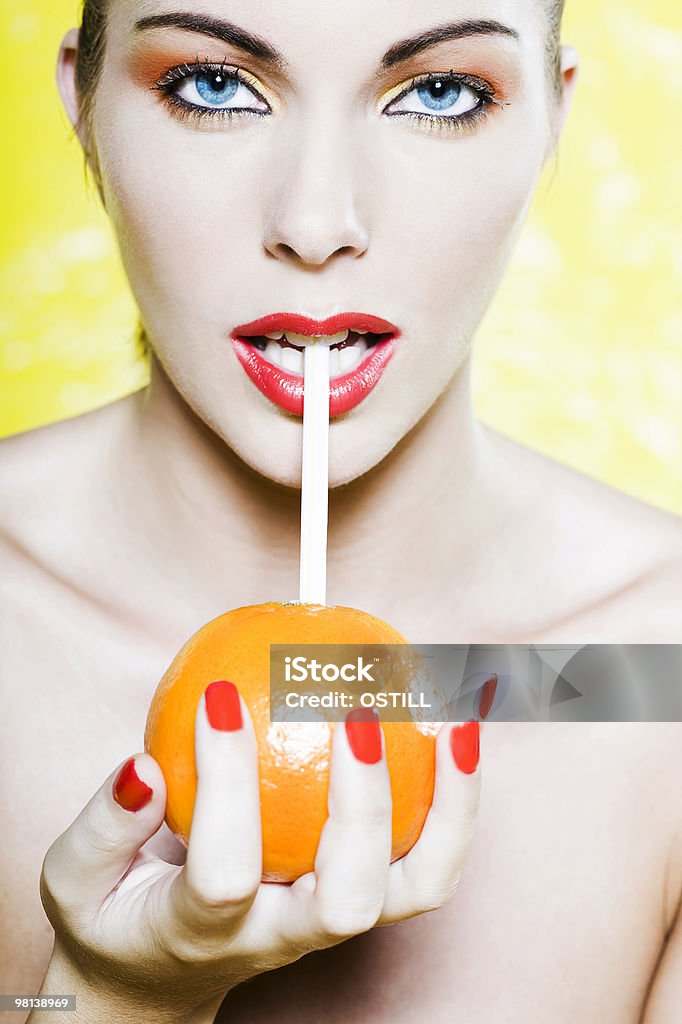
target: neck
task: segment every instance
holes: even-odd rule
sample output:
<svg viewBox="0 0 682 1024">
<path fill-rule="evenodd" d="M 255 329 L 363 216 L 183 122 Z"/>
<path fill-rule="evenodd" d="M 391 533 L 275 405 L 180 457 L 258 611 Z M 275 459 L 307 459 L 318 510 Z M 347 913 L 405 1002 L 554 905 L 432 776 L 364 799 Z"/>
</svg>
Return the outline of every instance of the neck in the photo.
<svg viewBox="0 0 682 1024">
<path fill-rule="evenodd" d="M 329 491 L 327 604 L 345 604 L 368 610 L 400 627 L 416 614 L 426 623 L 499 523 L 499 503 L 494 502 L 490 436 L 472 415 L 468 363 L 421 421 L 377 467 L 351 483 Z M 118 462 L 123 493 L 129 494 L 130 531 L 143 532 L 159 565 L 183 566 L 196 594 L 200 589 L 215 614 L 239 605 L 298 598 L 300 492 L 271 482 L 244 464 L 193 412 L 153 357 L 150 386 L 131 397 L 134 413 L 127 427 Z"/>
</svg>

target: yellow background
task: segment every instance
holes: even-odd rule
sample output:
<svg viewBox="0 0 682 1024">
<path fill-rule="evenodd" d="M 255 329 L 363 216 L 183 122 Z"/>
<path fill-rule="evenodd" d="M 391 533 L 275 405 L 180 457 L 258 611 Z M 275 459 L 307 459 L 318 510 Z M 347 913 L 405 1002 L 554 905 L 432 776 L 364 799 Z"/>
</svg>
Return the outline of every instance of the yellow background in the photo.
<svg viewBox="0 0 682 1024">
<path fill-rule="evenodd" d="M 682 92 L 682 7 L 677 0 L 567 0 L 563 38 L 580 49 L 582 64 L 577 96 L 561 144 L 558 166 L 543 182 L 510 270 L 479 333 L 475 377 L 476 406 L 481 418 L 506 434 L 650 502 L 682 514 L 682 234 L 680 123 Z M 147 372 L 133 345 L 134 312 L 108 226 L 92 191 L 85 188 L 82 157 L 57 100 L 53 69 L 59 38 L 78 18 L 73 0 L 3 0 L 0 27 L 3 80 L 0 186 L 0 437 L 81 413 L 136 390 L 146 382 Z"/>
</svg>

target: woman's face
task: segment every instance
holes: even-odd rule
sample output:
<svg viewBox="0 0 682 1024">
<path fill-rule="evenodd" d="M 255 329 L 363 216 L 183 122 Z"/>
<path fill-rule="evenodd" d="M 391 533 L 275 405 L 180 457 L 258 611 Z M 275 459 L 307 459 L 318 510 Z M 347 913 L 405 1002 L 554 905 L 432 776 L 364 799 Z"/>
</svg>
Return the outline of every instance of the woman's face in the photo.
<svg viewBox="0 0 682 1024">
<path fill-rule="evenodd" d="M 284 312 L 321 320 L 348 312 L 383 318 L 399 330 L 393 340 L 364 317 L 347 320 L 354 351 L 331 359 L 332 377 L 343 376 L 381 352 L 362 349 L 361 339 L 383 345 L 382 370 L 373 389 L 354 391 L 350 410 L 337 399 L 330 422 L 330 486 L 348 482 L 375 466 L 426 413 L 466 361 L 472 336 L 497 286 L 550 146 L 554 108 L 545 68 L 545 26 L 541 0 L 343 0 L 292 0 L 278 5 L 249 0 L 206 0 L 189 6 L 173 0 L 109 0 L 105 57 L 95 99 L 92 126 L 106 204 L 149 340 L 171 381 L 195 412 L 250 466 L 279 484 L 299 485 L 303 418 L 260 390 L 245 367 L 281 362 L 288 338 L 234 342 L 235 327 Z M 297 323 L 277 317 L 254 330 L 278 332 Z M 287 373 L 302 372 L 302 354 L 289 347 Z M 500 23 L 496 31 L 480 31 L 486 21 Z M 461 35 L 461 22 L 480 23 Z M 292 340 L 301 351 L 307 339 Z"/>
</svg>

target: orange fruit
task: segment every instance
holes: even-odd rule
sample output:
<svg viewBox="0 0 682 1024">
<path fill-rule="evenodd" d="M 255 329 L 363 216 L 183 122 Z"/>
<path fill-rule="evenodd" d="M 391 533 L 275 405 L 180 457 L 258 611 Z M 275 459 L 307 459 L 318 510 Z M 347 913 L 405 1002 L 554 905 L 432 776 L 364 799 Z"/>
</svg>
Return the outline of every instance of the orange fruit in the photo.
<svg viewBox="0 0 682 1024">
<path fill-rule="evenodd" d="M 197 705 L 206 687 L 216 679 L 233 681 L 250 711 L 258 743 L 264 880 L 288 882 L 313 869 L 318 842 L 328 813 L 327 800 L 331 734 L 337 723 L 324 721 L 270 722 L 270 644 L 406 644 L 405 638 L 383 620 L 354 608 L 293 602 L 286 604 L 273 602 L 230 610 L 201 627 L 180 650 L 162 678 L 150 706 L 145 731 L 145 750 L 158 761 L 167 783 L 166 823 L 184 844 L 188 843 L 196 789 L 194 750 L 194 725 Z M 387 722 L 382 724 L 393 799 L 393 861 L 407 853 L 418 839 L 431 803 L 434 785 L 436 725 L 423 722 Z"/>
</svg>

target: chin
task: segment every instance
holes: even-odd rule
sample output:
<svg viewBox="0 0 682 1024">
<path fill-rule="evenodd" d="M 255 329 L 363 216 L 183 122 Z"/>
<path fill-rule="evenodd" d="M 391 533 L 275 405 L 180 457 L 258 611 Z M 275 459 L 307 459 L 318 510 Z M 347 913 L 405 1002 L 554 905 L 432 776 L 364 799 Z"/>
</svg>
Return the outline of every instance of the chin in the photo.
<svg viewBox="0 0 682 1024">
<path fill-rule="evenodd" d="M 302 420 L 291 420 L 295 430 L 281 431 L 276 448 L 271 448 L 263 438 L 247 437 L 235 443 L 223 438 L 236 455 L 252 470 L 274 484 L 289 489 L 301 491 Z M 332 489 L 347 485 L 375 468 L 393 448 L 389 443 L 379 448 L 379 438 L 374 434 L 372 447 L 366 444 L 367 434 L 353 443 L 335 438 L 332 424 L 328 469 L 328 486 Z"/>
</svg>

